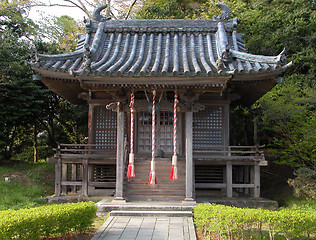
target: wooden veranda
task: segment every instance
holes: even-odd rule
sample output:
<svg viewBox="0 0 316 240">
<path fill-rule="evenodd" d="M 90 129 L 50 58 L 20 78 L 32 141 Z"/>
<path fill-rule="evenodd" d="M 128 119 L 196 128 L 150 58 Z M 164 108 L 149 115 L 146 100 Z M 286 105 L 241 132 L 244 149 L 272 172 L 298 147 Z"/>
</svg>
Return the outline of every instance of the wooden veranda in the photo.
<svg viewBox="0 0 316 240">
<path fill-rule="evenodd" d="M 214 177 L 210 179 L 206 176 L 210 176 L 211 172 L 204 172 L 200 174 L 195 173 L 195 180 L 192 186 L 197 189 L 224 189 L 227 197 L 233 197 L 233 189 L 243 189 L 243 192 L 250 194 L 254 197 L 260 197 L 260 166 L 265 166 L 267 163 L 264 158 L 262 148 L 265 146 L 199 146 L 202 148 L 211 150 L 199 150 L 193 151 L 193 157 L 195 164 L 195 168 L 210 166 L 223 166 L 223 171 L 218 179 L 214 181 Z M 55 175 L 55 196 L 66 195 L 69 192 L 80 192 L 82 195 L 89 196 L 88 186 L 103 188 L 110 188 L 115 189 L 116 179 L 116 171 L 122 170 L 116 168 L 116 155 L 115 151 L 104 150 L 102 145 L 90 144 L 60 144 L 56 150 L 55 156 L 48 161 L 56 164 Z M 244 166 L 250 167 L 245 171 L 248 171 L 246 179 L 233 179 L 233 167 Z M 127 142 L 125 142 L 124 151 L 123 175 L 125 175 L 128 161 L 127 156 Z M 146 157 L 140 155 L 136 158 L 142 159 Z M 100 170 L 103 166 L 107 171 Z"/>
</svg>

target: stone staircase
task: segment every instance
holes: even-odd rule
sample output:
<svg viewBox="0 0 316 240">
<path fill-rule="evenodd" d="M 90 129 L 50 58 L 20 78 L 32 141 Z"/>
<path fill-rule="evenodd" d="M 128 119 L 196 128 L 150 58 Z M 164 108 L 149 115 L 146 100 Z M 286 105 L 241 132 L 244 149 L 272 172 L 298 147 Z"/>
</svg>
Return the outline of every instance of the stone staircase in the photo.
<svg viewBox="0 0 316 240">
<path fill-rule="evenodd" d="M 150 159 L 135 159 L 135 169 L 136 177 L 129 180 L 125 177 L 124 186 L 124 198 L 128 201 L 180 201 L 184 200 L 185 196 L 185 159 L 178 159 L 178 168 L 179 180 L 170 180 L 169 178 L 171 167 L 171 160 L 166 158 L 155 160 L 156 164 L 157 185 L 152 186 L 148 185 L 150 169 Z"/>
<path fill-rule="evenodd" d="M 110 212 L 110 216 L 151 216 L 174 217 L 192 217 L 192 211 L 195 204 L 193 203 L 168 202 L 170 203 L 162 202 L 133 202 L 121 203 L 109 202 L 105 199 L 97 203 L 96 205 L 98 208 L 97 215 L 101 216 Z"/>
</svg>

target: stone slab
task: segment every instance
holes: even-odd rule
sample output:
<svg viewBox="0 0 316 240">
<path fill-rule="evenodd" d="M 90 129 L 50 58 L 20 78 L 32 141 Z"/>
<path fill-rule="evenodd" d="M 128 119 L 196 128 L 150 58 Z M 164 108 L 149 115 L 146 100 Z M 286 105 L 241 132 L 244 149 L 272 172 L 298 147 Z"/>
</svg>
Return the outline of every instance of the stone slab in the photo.
<svg viewBox="0 0 316 240">
<path fill-rule="evenodd" d="M 149 217 L 139 216 L 110 216 L 91 240 L 128 240 L 132 239 L 139 240 L 181 240 L 185 239 L 190 240 L 196 240 L 193 222 L 193 218 L 185 216 L 186 217 L 161 217 L 153 216 Z M 147 224 L 151 222 L 151 225 Z"/>
</svg>

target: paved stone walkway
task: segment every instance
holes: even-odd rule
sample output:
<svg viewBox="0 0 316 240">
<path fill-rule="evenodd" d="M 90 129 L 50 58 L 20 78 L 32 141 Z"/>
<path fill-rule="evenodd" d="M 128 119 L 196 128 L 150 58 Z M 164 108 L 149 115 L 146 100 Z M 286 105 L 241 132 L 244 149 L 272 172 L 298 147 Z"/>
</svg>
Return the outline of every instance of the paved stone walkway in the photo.
<svg viewBox="0 0 316 240">
<path fill-rule="evenodd" d="M 91 240 L 129 240 L 133 239 L 138 240 L 196 240 L 195 230 L 192 217 L 151 217 L 129 216 L 110 216 Z"/>
</svg>

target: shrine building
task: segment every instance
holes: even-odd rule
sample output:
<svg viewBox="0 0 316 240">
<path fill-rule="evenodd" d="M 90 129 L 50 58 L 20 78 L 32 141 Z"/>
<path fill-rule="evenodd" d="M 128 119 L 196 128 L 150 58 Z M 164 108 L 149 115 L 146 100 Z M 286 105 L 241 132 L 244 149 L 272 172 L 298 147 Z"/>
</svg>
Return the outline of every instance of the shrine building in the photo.
<svg viewBox="0 0 316 240">
<path fill-rule="evenodd" d="M 212 20 L 190 19 L 148 20 L 111 20 L 102 16 L 99 12 L 107 6 L 101 6 L 94 11 L 93 19 L 86 20 L 86 33 L 80 35 L 75 52 L 56 55 L 47 55 L 35 54 L 30 65 L 36 76 L 50 89 L 63 98 L 74 104 L 89 104 L 88 123 L 88 144 L 59 144 L 55 155 L 47 160 L 55 164 L 55 196 L 65 195 L 70 192 L 82 195 L 110 195 L 114 192 L 116 200 L 129 201 L 194 201 L 197 196 L 237 197 L 242 196 L 260 197 L 260 168 L 267 165 L 261 146 L 231 146 L 229 140 L 230 129 L 235 127 L 233 122 L 230 123 L 230 105 L 235 101 L 244 104 L 250 105 L 271 89 L 290 65 L 285 62 L 284 51 L 276 56 L 265 56 L 246 53 L 246 47 L 241 34 L 237 32 L 237 19 L 231 19 L 230 9 L 224 4 L 218 3 L 223 12 Z"/>
</svg>

